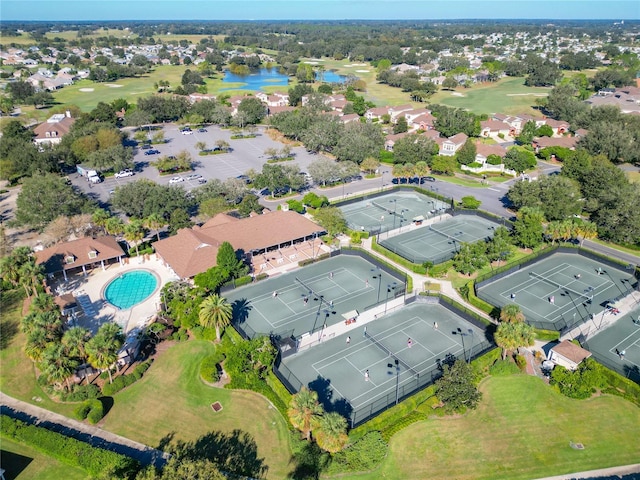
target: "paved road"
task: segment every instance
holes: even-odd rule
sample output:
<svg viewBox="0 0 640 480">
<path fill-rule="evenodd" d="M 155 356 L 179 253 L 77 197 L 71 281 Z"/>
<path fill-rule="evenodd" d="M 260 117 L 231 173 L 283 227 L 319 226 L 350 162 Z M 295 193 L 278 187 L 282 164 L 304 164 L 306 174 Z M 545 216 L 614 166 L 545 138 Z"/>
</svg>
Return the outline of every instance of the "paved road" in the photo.
<svg viewBox="0 0 640 480">
<path fill-rule="evenodd" d="M 157 467 L 163 466 L 169 456 L 165 453 L 142 444 L 90 425 L 72 419 L 16 399 L 0 392 L 0 413 L 20 420 L 30 424 L 34 424 L 65 435 L 90 444 L 90 445 L 108 450 L 128 456 L 137 460 L 144 466 L 153 464 Z"/>
</svg>

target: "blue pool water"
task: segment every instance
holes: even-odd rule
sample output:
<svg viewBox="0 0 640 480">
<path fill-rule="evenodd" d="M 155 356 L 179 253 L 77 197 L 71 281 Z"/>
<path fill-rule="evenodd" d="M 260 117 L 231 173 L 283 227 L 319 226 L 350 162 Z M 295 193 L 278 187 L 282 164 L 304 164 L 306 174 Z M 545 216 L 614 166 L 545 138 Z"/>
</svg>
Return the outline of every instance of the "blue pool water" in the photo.
<svg viewBox="0 0 640 480">
<path fill-rule="evenodd" d="M 104 295 L 106 300 L 113 305 L 121 309 L 127 309 L 145 300 L 155 291 L 158 282 L 154 274 L 144 270 L 135 270 L 121 275 L 110 282 L 106 288 Z"/>
<path fill-rule="evenodd" d="M 289 77 L 279 72 L 277 68 L 266 69 L 262 68 L 248 75 L 237 75 L 232 73 L 227 70 L 223 78 L 223 83 L 238 83 L 243 84 L 236 87 L 232 87 L 221 89 L 221 91 L 230 90 L 247 90 L 256 91 L 268 86 L 287 86 L 289 83 Z M 329 83 L 341 83 L 345 81 L 347 77 L 339 75 L 329 70 L 322 73 L 316 73 L 317 79 Z"/>
</svg>

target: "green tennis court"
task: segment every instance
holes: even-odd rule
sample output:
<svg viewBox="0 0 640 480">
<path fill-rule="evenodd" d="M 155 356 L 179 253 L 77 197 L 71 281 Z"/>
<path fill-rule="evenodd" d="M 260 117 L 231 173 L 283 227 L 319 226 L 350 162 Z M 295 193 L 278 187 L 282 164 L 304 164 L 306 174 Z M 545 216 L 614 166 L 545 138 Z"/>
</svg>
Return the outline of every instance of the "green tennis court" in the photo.
<svg viewBox="0 0 640 480">
<path fill-rule="evenodd" d="M 366 231 L 372 234 L 393 230 L 402 226 L 407 226 L 417 218 L 424 220 L 441 215 L 451 206 L 447 203 L 412 191 L 397 191 L 390 193 L 364 199 L 339 206 L 350 228 L 354 230 Z"/>
<path fill-rule="evenodd" d="M 640 306 L 629 313 L 616 320 L 601 331 L 588 338 L 583 344 L 593 355 L 595 360 L 640 384 Z M 596 326 L 606 319 L 597 317 L 593 318 Z"/>
<path fill-rule="evenodd" d="M 297 337 L 305 333 L 317 331 L 325 325 L 329 326 L 345 321 L 343 314 L 355 310 L 362 312 L 377 304 L 404 294 L 405 288 L 405 279 L 399 275 L 383 269 L 359 256 L 341 254 L 335 257 L 231 291 L 226 297 L 227 301 L 233 305 L 233 321 L 251 337 L 257 334 L 275 334 L 288 337 L 292 336 Z"/>
<path fill-rule="evenodd" d="M 317 391 L 322 402 L 328 409 L 340 411 L 352 419 L 352 425 L 358 424 L 385 409 L 400 399 L 433 382 L 440 374 L 439 366 L 450 354 L 455 357 L 469 359 L 490 347 L 483 331 L 443 305 L 417 303 L 326 341 L 312 348 L 302 351 L 283 360 L 278 368 L 280 373 L 294 390 L 298 390 L 304 385 Z"/>
<path fill-rule="evenodd" d="M 562 331 L 586 321 L 603 310 L 607 304 L 629 293 L 636 281 L 631 270 L 602 263 L 577 253 L 555 253 L 496 280 L 490 279 L 476 286 L 477 296 L 495 306 L 501 307 L 507 304 L 518 304 L 529 323 L 539 328 Z"/>
<path fill-rule="evenodd" d="M 429 260 L 435 264 L 444 262 L 454 257 L 462 243 L 473 243 L 480 240 L 487 240 L 492 239 L 496 229 L 501 224 L 479 216 L 462 214 L 449 219 L 445 220 L 407 232 L 388 237 L 384 234 L 379 237 L 379 243 L 389 250 L 414 263 L 420 264 Z"/>
</svg>

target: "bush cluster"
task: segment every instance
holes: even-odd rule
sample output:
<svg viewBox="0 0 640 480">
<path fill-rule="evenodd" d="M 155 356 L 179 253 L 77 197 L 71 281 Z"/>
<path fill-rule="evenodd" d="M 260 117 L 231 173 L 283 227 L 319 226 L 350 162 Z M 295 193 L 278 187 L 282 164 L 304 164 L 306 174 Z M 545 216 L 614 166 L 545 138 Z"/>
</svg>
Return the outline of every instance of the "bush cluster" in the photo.
<svg viewBox="0 0 640 480">
<path fill-rule="evenodd" d="M 103 418 L 105 413 L 103 403 L 98 399 L 95 399 L 85 402 L 89 404 L 90 408 L 86 418 L 92 424 L 96 424 Z"/>
<path fill-rule="evenodd" d="M 100 394 L 100 390 L 98 386 L 91 384 L 86 385 L 73 385 L 71 392 L 60 392 L 60 400 L 64 402 L 79 402 L 90 399 L 97 398 Z"/>
<path fill-rule="evenodd" d="M 210 355 L 209 355 L 203 359 L 200 365 L 200 375 L 203 380 L 210 383 L 214 383 L 219 381 L 222 373 L 222 369 L 220 365 L 224 360 L 225 357 L 223 353 L 219 352 L 216 352 Z"/>
<path fill-rule="evenodd" d="M 255 276 L 255 280 L 258 281 L 260 281 L 268 278 L 269 276 L 268 274 L 264 273 L 259 273 L 259 274 Z"/>
<path fill-rule="evenodd" d="M 498 360 L 489 368 L 489 373 L 494 376 L 504 376 L 516 374 L 520 373 L 520 370 L 517 365 L 512 362 L 508 360 Z"/>
<path fill-rule="evenodd" d="M 350 446 L 343 450 L 333 455 L 331 464 L 327 472 L 329 474 L 336 474 L 344 472 L 356 472 L 369 471 L 375 469 L 382 461 L 386 456 L 388 446 L 380 432 L 374 431 L 367 434 Z"/>
<path fill-rule="evenodd" d="M 121 375 L 115 378 L 112 383 L 105 384 L 102 389 L 103 395 L 110 396 L 116 393 L 139 380 L 144 374 L 149 367 L 151 362 L 147 361 L 141 363 L 137 366 L 136 366 L 131 374 Z"/>
<path fill-rule="evenodd" d="M 526 358 L 522 355 L 518 355 L 520 354 L 514 356 L 515 363 L 520 370 L 524 371 L 526 367 L 527 363 Z"/>
<path fill-rule="evenodd" d="M 129 479 L 134 477 L 140 466 L 138 462 L 133 459 L 123 455 L 98 448 L 93 447 L 88 444 L 41 427 L 30 425 L 3 415 L 0 418 L 0 429 L 2 435 L 21 443 L 32 447 L 66 464 L 79 467 L 88 472 L 92 477 Z"/>
</svg>

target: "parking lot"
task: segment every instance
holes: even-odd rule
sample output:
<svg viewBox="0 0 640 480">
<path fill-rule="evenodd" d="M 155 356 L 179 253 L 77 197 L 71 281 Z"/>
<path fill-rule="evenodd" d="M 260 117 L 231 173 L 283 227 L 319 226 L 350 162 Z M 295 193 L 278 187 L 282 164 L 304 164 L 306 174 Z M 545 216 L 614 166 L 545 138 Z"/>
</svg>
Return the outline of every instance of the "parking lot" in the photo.
<svg viewBox="0 0 640 480">
<path fill-rule="evenodd" d="M 177 124 L 166 124 L 163 128 L 166 143 L 152 146 L 161 153 L 153 155 L 145 155 L 145 150 L 136 147 L 134 153 L 135 175 L 121 178 L 108 177 L 100 184 L 89 184 L 84 177 L 70 176 L 73 183 L 91 197 L 103 203 L 109 203 L 111 192 L 118 186 L 145 178 L 167 186 L 171 178 L 178 176 L 185 178 L 183 182 L 176 183 L 188 190 L 200 185 L 198 179 L 186 180 L 187 175 L 195 173 L 207 180 L 215 178 L 223 180 L 243 174 L 250 169 L 260 171 L 267 160 L 264 153 L 269 148 L 281 149 L 284 144 L 274 141 L 265 134 L 263 128 L 258 128 L 256 138 L 231 139 L 232 131 L 215 126 L 206 126 L 206 132 L 199 132 L 196 128 L 190 135 L 183 135 Z M 184 172 L 180 174 L 160 175 L 158 171 L 151 163 L 163 156 L 176 155 L 183 151 L 189 152 L 192 158 L 193 172 Z M 312 161 L 322 157 L 321 155 L 309 154 L 304 147 L 296 147 L 291 149 L 295 157 L 293 161 L 283 163 L 283 165 L 298 164 L 303 172 Z M 195 146 L 199 142 L 205 142 L 206 148 L 213 149 L 217 140 L 224 140 L 231 146 L 231 152 L 221 154 L 201 156 Z M 159 132 L 151 130 L 151 135 Z"/>
</svg>

